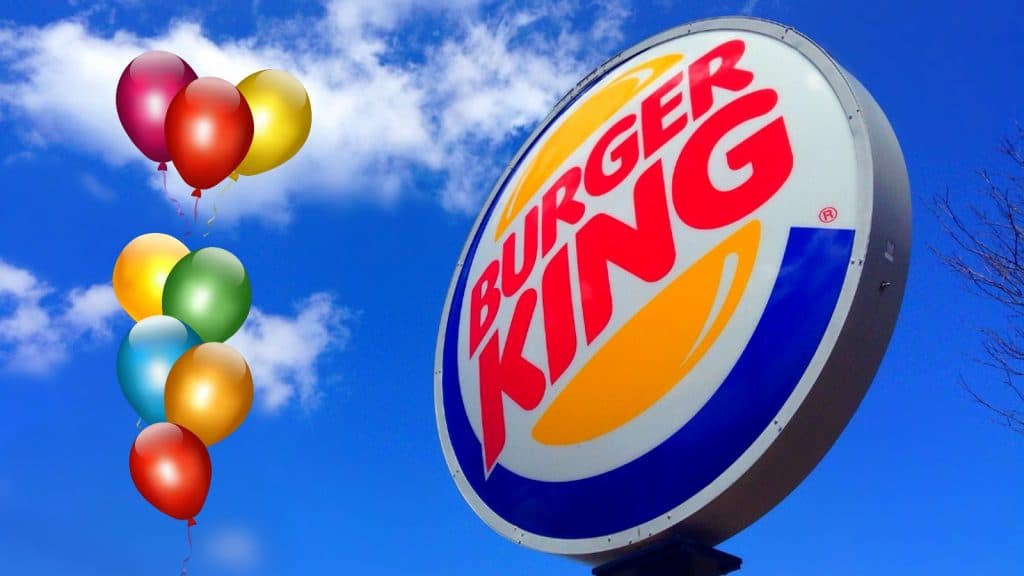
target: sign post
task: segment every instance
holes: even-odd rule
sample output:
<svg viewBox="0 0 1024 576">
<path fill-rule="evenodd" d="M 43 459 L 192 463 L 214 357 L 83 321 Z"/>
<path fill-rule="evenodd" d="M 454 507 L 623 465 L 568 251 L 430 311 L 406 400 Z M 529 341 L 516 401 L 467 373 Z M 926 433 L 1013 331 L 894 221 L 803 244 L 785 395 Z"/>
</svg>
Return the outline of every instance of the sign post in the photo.
<svg viewBox="0 0 1024 576">
<path fill-rule="evenodd" d="M 520 545 L 585 561 L 600 575 L 648 574 L 643 567 L 666 562 L 696 575 L 726 573 L 739 567 L 738 559 L 710 549 L 768 512 L 806 477 L 846 426 L 874 377 L 896 322 L 907 276 L 910 241 L 909 182 L 900 148 L 886 117 L 864 88 L 809 38 L 783 25 L 751 18 L 717 18 L 676 27 L 623 52 L 594 71 L 560 102 L 512 160 L 484 206 L 456 268 L 441 322 L 435 369 L 435 404 L 441 444 L 454 481 L 473 510 L 495 531 Z"/>
<path fill-rule="evenodd" d="M 620 558 L 594 568 L 591 573 L 595 576 L 719 576 L 739 570 L 742 562 L 740 558 L 680 537 L 675 536 L 656 542 Z"/>
</svg>

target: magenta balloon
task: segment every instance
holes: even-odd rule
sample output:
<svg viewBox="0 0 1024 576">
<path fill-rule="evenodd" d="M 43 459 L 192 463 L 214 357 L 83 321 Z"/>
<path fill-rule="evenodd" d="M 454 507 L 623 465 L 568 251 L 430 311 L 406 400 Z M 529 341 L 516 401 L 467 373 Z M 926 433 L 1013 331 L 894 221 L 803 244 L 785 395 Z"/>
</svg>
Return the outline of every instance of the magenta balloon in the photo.
<svg viewBox="0 0 1024 576">
<path fill-rule="evenodd" d="M 130 139 L 142 153 L 155 162 L 165 163 L 171 159 L 165 136 L 165 118 L 170 103 L 179 90 L 197 78 L 196 73 L 186 62 L 176 55 L 162 51 L 149 51 L 135 58 L 122 73 L 116 92 L 116 106 L 120 121 Z"/>
</svg>

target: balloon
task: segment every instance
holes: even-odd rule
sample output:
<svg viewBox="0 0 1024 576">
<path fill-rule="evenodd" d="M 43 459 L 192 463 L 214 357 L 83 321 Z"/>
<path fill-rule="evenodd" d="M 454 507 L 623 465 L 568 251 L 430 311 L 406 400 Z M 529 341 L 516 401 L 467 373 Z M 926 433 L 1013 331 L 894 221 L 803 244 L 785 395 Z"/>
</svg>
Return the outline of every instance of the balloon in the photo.
<svg viewBox="0 0 1024 576">
<path fill-rule="evenodd" d="M 172 517 L 189 521 L 189 525 L 195 524 L 194 518 L 201 511 L 208 493 L 212 474 L 211 461 L 206 447 L 194 433 L 178 425 L 164 422 L 150 425 L 140 432 L 133 444 L 129 459 L 130 474 L 137 489 L 144 498 L 160 511 Z"/>
<path fill-rule="evenodd" d="M 195 330 L 204 341 L 224 342 L 241 327 L 247 317 L 251 304 L 251 286 L 249 278 L 241 262 L 231 252 L 218 248 L 205 248 L 188 254 L 180 260 L 171 271 L 165 284 L 162 303 L 164 313 L 180 320 Z"/>
<path fill-rule="evenodd" d="M 200 78 L 190 83 L 175 96 L 167 112 L 166 123 L 167 145 L 176 168 L 186 183 L 194 187 L 193 196 L 201 197 L 201 190 L 211 188 L 234 172 L 248 151 L 253 138 L 253 118 L 249 107 L 244 98 L 235 86 L 219 78 Z"/>
<path fill-rule="evenodd" d="M 250 370 L 242 355 L 226 344 L 213 342 L 200 345 L 185 352 L 172 367 L 167 379 L 164 401 L 168 420 L 192 430 L 208 447 L 227 437 L 243 423 L 251 407 L 253 398 L 253 384 Z"/>
<path fill-rule="evenodd" d="M 151 160 L 161 163 L 159 169 L 166 170 L 165 163 L 171 159 L 165 136 L 165 119 L 171 101 L 182 88 L 198 77 L 193 69 L 177 55 L 161 51 L 149 51 L 135 58 L 123 71 L 116 90 L 116 104 L 118 116 L 125 131 L 137 148 Z"/>
<path fill-rule="evenodd" d="M 254 137 L 248 152 L 236 170 L 237 174 L 250 176 L 275 168 L 293 157 L 307 140 L 311 126 L 311 108 L 309 98 L 302 84 L 289 73 L 279 70 L 263 70 L 247 77 L 238 84 L 238 89 L 250 106 L 254 122 Z"/>
<path fill-rule="evenodd" d="M 123 339 L 118 353 L 117 372 L 122 391 L 128 401 L 143 420 L 148 423 L 165 421 L 164 400 L 165 381 L 171 368 L 181 355 L 189 349 L 202 343 L 198 335 L 190 328 L 176 319 L 168 316 L 150 316 L 137 323 Z"/>
<path fill-rule="evenodd" d="M 177 262 L 189 252 L 188 248 L 178 240 L 166 234 L 151 233 L 139 236 L 127 244 L 118 256 L 114 268 L 112 282 L 116 297 L 127 313 L 137 321 L 149 316 L 162 314 L 162 296 L 166 279 Z"/>
</svg>

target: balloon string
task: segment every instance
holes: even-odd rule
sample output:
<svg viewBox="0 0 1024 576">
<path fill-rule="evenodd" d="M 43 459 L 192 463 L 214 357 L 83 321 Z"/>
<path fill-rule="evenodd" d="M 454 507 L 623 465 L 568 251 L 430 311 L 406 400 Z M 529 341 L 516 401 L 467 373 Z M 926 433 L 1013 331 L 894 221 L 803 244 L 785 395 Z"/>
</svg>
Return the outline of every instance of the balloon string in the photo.
<svg viewBox="0 0 1024 576">
<path fill-rule="evenodd" d="M 235 180 L 229 180 L 219 191 L 214 201 L 212 209 L 213 215 L 207 221 L 207 230 L 203 235 L 204 238 L 210 234 L 210 229 L 212 224 L 216 218 L 218 212 L 217 207 L 217 203 L 231 187 Z"/>
<path fill-rule="evenodd" d="M 142 425 L 142 421 L 140 416 L 137 420 L 136 424 L 136 428 L 139 430 L 143 429 L 142 428 L 141 423 Z"/>
<path fill-rule="evenodd" d="M 193 223 L 194 225 L 197 221 L 198 209 L 198 205 L 200 198 L 201 197 L 197 195 L 195 196 L 194 209 L 194 215 Z"/>
<path fill-rule="evenodd" d="M 163 189 L 166 197 L 174 204 L 178 217 L 182 219 L 185 223 L 185 231 L 182 237 L 187 237 L 191 235 L 191 228 L 185 219 L 185 216 L 179 201 L 170 194 L 167 185 L 167 174 L 166 167 L 160 170 L 162 175 L 163 185 Z"/>
<path fill-rule="evenodd" d="M 194 520 L 190 519 L 187 525 L 187 537 L 189 552 L 184 558 L 182 563 L 181 576 L 187 576 L 187 564 L 191 557 L 193 551 L 191 535 L 191 526 L 195 523 Z"/>
<path fill-rule="evenodd" d="M 174 197 L 170 195 L 167 185 L 167 175 L 166 170 L 161 171 L 163 183 L 163 190 L 166 196 L 175 206 L 179 217 L 183 217 L 183 213 L 180 207 L 180 203 Z"/>
</svg>

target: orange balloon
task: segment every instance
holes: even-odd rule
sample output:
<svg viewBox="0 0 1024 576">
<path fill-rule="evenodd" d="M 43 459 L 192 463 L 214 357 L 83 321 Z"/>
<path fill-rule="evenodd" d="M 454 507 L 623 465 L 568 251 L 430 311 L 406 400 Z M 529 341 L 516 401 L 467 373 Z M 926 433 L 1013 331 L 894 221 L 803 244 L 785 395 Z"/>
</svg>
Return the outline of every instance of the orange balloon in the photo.
<svg viewBox="0 0 1024 576">
<path fill-rule="evenodd" d="M 174 237 L 158 233 L 140 235 L 125 246 L 118 257 L 114 267 L 112 282 L 116 297 L 127 313 L 136 321 L 162 313 L 162 299 L 164 284 L 171 270 L 180 259 L 189 253 L 189 249 Z"/>
<path fill-rule="evenodd" d="M 186 428 L 195 433 L 207 447 L 224 439 L 236 430 L 245 419 L 252 405 L 254 389 L 250 369 L 242 356 L 230 346 L 219 342 L 211 342 L 199 345 L 188 350 L 176 361 L 167 377 L 164 399 L 166 416 L 168 421 Z"/>
</svg>

